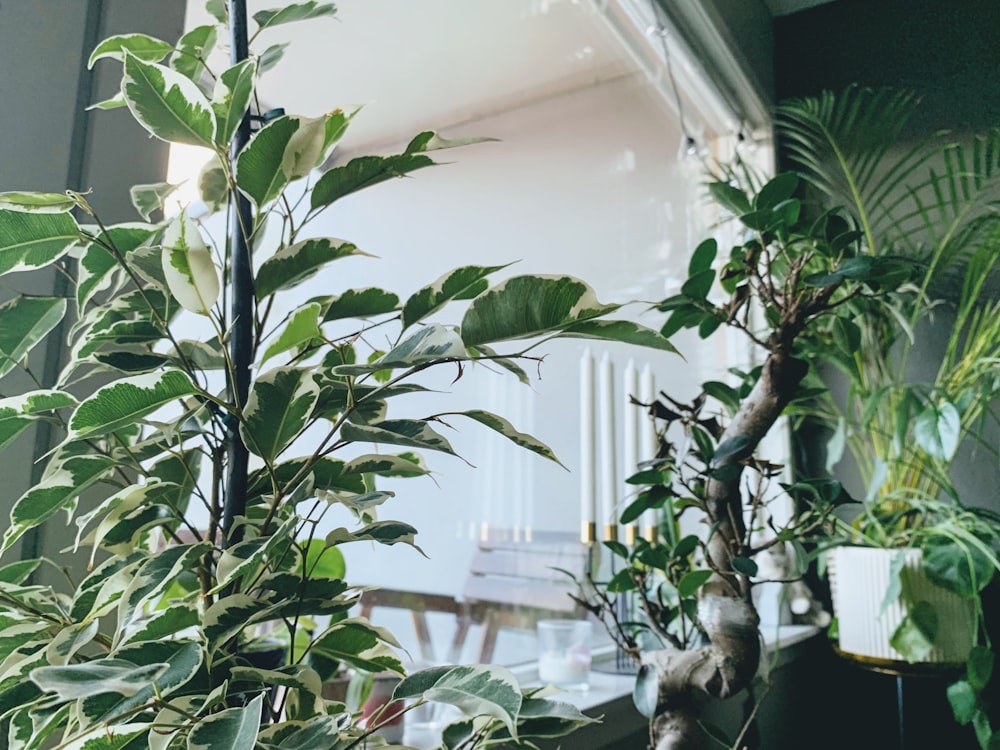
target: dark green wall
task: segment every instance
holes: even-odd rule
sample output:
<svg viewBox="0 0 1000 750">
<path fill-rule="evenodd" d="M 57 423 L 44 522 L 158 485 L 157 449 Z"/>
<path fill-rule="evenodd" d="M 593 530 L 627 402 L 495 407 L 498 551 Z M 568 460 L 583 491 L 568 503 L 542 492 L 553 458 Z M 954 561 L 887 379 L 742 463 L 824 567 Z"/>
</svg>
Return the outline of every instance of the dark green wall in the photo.
<svg viewBox="0 0 1000 750">
<path fill-rule="evenodd" d="M 1000 3 L 996 0 L 838 0 L 832 3 L 774 20 L 776 91 L 779 98 L 816 94 L 824 89 L 840 90 L 853 81 L 865 85 L 892 85 L 916 90 L 924 98 L 914 130 L 922 133 L 944 128 L 960 131 L 978 131 L 1000 123 Z"/>
</svg>

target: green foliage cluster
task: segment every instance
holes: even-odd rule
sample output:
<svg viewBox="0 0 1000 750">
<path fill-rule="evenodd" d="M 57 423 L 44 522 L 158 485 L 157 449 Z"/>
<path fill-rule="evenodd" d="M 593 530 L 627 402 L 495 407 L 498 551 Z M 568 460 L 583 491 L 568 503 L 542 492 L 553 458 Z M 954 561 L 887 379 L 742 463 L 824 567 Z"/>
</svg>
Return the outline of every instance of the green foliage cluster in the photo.
<svg viewBox="0 0 1000 750">
<path fill-rule="evenodd" d="M 136 33 L 101 41 L 90 61 L 115 60 L 123 66 L 121 93 L 100 108 L 126 107 L 147 132 L 168 142 L 203 146 L 215 154 L 198 182 L 205 205 L 232 218 L 239 195 L 250 201 L 250 214 L 217 240 L 188 212 L 153 222 L 176 185 L 135 185 L 132 199 L 143 221 L 106 226 L 82 194 L 0 193 L 0 274 L 51 268 L 70 277 L 68 297 L 17 296 L 0 307 L 0 375 L 22 370 L 35 385 L 0 400 L 0 449 L 9 446 L 39 421 L 53 423 L 63 438 L 44 459 L 42 479 L 15 501 L 1 546 L 8 558 L 0 572 L 0 747 L 15 749 L 208 748 L 299 750 L 360 747 L 379 731 L 378 720 L 362 726 L 346 705 L 323 697 L 322 684 L 340 668 L 404 673 L 392 634 L 349 614 L 361 591 L 347 583 L 340 546 L 351 543 L 414 544 L 416 528 L 378 516 L 393 493 L 378 488 L 381 477 L 421 477 L 429 472 L 418 451 L 457 452 L 435 427 L 447 417 L 465 417 L 551 460 L 552 451 L 499 416 L 479 409 L 403 419 L 390 417 L 390 404 L 425 390 L 416 377 L 430 368 L 488 363 L 528 382 L 517 361 L 545 339 L 568 336 L 624 341 L 673 350 L 663 336 L 627 321 L 604 319 L 619 306 L 600 304 L 589 285 L 569 277 L 513 277 L 491 286 L 489 278 L 505 266 L 467 266 L 447 273 L 405 298 L 379 288 L 349 289 L 301 302 L 298 285 L 343 258 L 365 254 L 348 240 L 309 235 L 310 221 L 346 195 L 434 164 L 432 152 L 468 143 L 421 132 L 400 153 L 337 161 L 334 149 L 355 114 L 339 109 L 315 118 L 284 114 L 271 119 L 230 159 L 230 139 L 254 107 L 256 80 L 283 52 L 280 43 L 218 72 L 208 66 L 227 13 L 220 1 L 207 3 L 219 23 L 192 29 L 177 44 Z M 590 720 L 572 707 L 520 686 L 508 671 L 483 666 L 438 668 L 404 678 L 395 697 L 454 704 L 472 716 L 445 731 L 445 748 L 501 743 L 523 746 L 566 733 Z M 8 559 L 18 539 L 63 511 L 76 531 L 74 551 L 90 550 L 91 567 L 62 586 L 39 583 L 34 574 L 55 561 Z M 242 400 L 230 344 L 235 318 L 229 303 L 238 296 L 252 316 L 250 388 Z M 332 15 L 335 7 L 310 0 L 256 13 L 254 37 L 281 24 Z M 36 348 L 49 336 L 64 337 L 68 357 L 56 383 L 35 377 Z M 253 250 L 252 287 L 242 289 L 233 279 L 234 237 L 238 231 Z M 241 499 L 230 452 L 237 435 L 253 455 Z M 352 510 L 359 523 L 320 534 L 321 521 L 336 504 Z M 277 665 L 261 666 L 252 653 L 277 638 L 284 644 Z M 433 315 L 456 302 L 465 307 L 459 327 L 434 323 Z M 372 350 L 366 337 L 375 328 L 392 342 L 387 351 Z M 278 298 L 293 303 L 289 314 L 275 321 Z M 370 444 L 399 452 L 370 452 Z"/>
</svg>

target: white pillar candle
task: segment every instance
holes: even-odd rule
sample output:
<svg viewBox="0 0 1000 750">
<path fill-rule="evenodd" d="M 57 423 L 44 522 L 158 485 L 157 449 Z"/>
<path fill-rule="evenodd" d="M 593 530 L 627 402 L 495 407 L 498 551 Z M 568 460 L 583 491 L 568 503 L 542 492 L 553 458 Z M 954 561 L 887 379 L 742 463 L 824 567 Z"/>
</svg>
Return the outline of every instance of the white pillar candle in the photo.
<svg viewBox="0 0 1000 750">
<path fill-rule="evenodd" d="M 638 373 L 633 359 L 629 359 L 625 368 L 623 376 L 623 401 L 624 405 L 623 432 L 623 469 L 624 497 L 630 498 L 634 487 L 628 484 L 626 480 L 635 473 L 640 459 L 638 442 L 639 434 L 639 407 L 631 403 L 631 397 L 639 398 L 638 381 Z M 630 524 L 626 534 L 627 543 L 633 543 L 639 527 L 638 519 Z"/>
<path fill-rule="evenodd" d="M 617 538 L 616 528 L 617 468 L 615 445 L 614 375 L 613 366 L 609 354 L 605 352 L 599 364 L 598 373 L 598 389 L 601 480 L 601 521 L 605 526 L 605 538 Z"/>
<path fill-rule="evenodd" d="M 658 449 L 655 425 L 644 410 L 640 417 L 639 442 L 640 460 L 645 461 L 652 460 L 655 456 Z M 656 397 L 655 379 L 650 364 L 646 363 L 642 369 L 639 386 L 639 400 L 647 404 L 652 403 Z M 642 520 L 643 531 L 648 534 L 650 529 L 655 529 L 657 525 L 657 512 L 652 509 L 645 511 Z"/>
<path fill-rule="evenodd" d="M 580 459 L 579 463 L 580 481 L 580 512 L 583 531 L 582 541 L 586 542 L 594 540 L 587 537 L 596 519 L 597 498 L 596 494 L 595 425 L 594 402 L 595 391 L 594 384 L 594 360 L 589 348 L 585 348 L 580 361 L 580 374 L 579 378 L 580 396 Z"/>
</svg>

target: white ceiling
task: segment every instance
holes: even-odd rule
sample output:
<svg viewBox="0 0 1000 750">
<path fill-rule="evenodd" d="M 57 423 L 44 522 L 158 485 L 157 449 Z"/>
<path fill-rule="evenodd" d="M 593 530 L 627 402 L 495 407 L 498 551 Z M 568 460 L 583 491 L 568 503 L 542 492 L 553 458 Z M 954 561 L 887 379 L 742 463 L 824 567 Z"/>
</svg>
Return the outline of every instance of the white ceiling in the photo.
<svg viewBox="0 0 1000 750">
<path fill-rule="evenodd" d="M 259 92 L 268 107 L 283 107 L 288 112 L 313 116 L 340 106 L 365 105 L 344 145 L 350 150 L 398 142 L 423 129 L 440 129 L 633 72 L 637 70 L 591 0 L 340 0 L 337 16 L 275 27 L 262 33 L 254 45 L 258 52 L 272 43 L 292 41 L 283 61 L 263 78 Z M 201 0 L 188 0 L 188 28 L 209 22 Z M 249 0 L 249 13 L 275 5 L 274 0 Z"/>
</svg>

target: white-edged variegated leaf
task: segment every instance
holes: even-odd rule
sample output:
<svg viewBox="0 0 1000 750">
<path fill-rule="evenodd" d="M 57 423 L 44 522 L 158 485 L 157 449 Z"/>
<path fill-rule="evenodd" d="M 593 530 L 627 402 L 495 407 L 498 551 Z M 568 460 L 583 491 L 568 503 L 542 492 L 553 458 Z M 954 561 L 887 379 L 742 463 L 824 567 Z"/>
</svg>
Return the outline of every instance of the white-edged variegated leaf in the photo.
<svg viewBox="0 0 1000 750">
<path fill-rule="evenodd" d="M 422 327 L 413 333 L 380 358 L 368 364 L 336 366 L 332 371 L 337 375 L 358 375 L 385 369 L 406 368 L 434 361 L 453 358 L 462 359 L 469 356 L 458 332 L 454 327 L 433 324 Z"/>
<path fill-rule="evenodd" d="M 53 329 L 61 322 L 66 312 L 66 300 L 58 297 L 15 297 L 0 305 L 0 314 L 4 322 L 0 329 L 0 378 L 15 368 L 28 353 Z"/>
<path fill-rule="evenodd" d="M 171 700 L 169 706 L 160 710 L 156 715 L 153 723 L 158 726 L 156 731 L 151 731 L 148 738 L 148 750 L 169 750 L 174 739 L 179 731 L 186 727 L 190 716 L 197 715 L 207 703 L 199 696 L 178 696 Z M 180 745 L 173 744 L 174 750 L 179 750 Z"/>
<path fill-rule="evenodd" d="M 218 592 L 243 575 L 256 572 L 275 551 L 286 547 L 291 542 L 299 520 L 294 514 L 288 519 L 270 536 L 246 540 L 224 550 L 217 565 L 217 585 L 212 593 Z"/>
<path fill-rule="evenodd" d="M 339 527 L 328 533 L 325 539 L 327 545 L 331 546 L 358 541 L 372 541 L 391 546 L 398 543 L 407 544 L 422 552 L 415 542 L 417 530 L 408 524 L 396 521 L 379 521 L 369 524 L 353 532 L 343 527 Z"/>
<path fill-rule="evenodd" d="M 103 724 L 111 719 L 126 716 L 137 709 L 150 703 L 155 696 L 168 696 L 186 685 L 197 673 L 201 666 L 204 646 L 199 642 L 188 640 L 164 640 L 134 643 L 118 648 L 113 657 L 142 666 L 161 664 L 167 667 L 156 679 L 155 685 L 148 679 L 131 695 L 104 693 L 85 697 L 78 705 L 81 721 L 85 724 Z"/>
<path fill-rule="evenodd" d="M 191 729 L 187 739 L 187 750 L 250 750 L 256 746 L 256 740 L 260 726 L 263 701 L 263 693 L 258 695 L 245 706 L 227 709 L 203 718 Z"/>
<path fill-rule="evenodd" d="M 578 338 L 595 339 L 619 342 L 677 353 L 677 349 L 671 344 L 669 340 L 657 331 L 630 321 L 618 320 L 587 320 L 569 326 L 555 337 L 560 338 Z"/>
<path fill-rule="evenodd" d="M 219 296 L 220 288 L 218 273 L 212 260 L 211 253 L 196 224 L 183 211 L 169 222 L 164 231 L 162 242 L 163 251 L 161 257 L 164 275 L 171 293 L 186 310 L 199 314 L 207 315 Z"/>
<path fill-rule="evenodd" d="M 134 695 L 166 672 L 169 665 L 164 663 L 138 665 L 121 659 L 110 658 L 69 665 L 40 667 L 31 671 L 30 678 L 42 691 L 54 694 L 64 701 L 75 700 L 103 693 L 115 693 L 126 696 Z"/>
<path fill-rule="evenodd" d="M 402 315 L 403 328 L 408 327 L 438 310 L 453 299 L 468 299 L 487 289 L 488 283 L 485 278 L 490 274 L 503 269 L 509 264 L 498 266 L 466 266 L 453 270 L 436 280 L 433 284 L 423 287 L 409 298 L 403 306 Z"/>
<path fill-rule="evenodd" d="M 288 367 L 274 369 L 264 373 L 253 384 L 240 426 L 244 442 L 250 450 L 270 463 L 283 451 L 306 426 L 314 406 L 319 396 L 320 389 L 309 371 Z"/>
<path fill-rule="evenodd" d="M 169 63 L 171 68 L 186 77 L 196 82 L 200 81 L 207 73 L 207 69 L 203 61 L 208 58 L 215 47 L 218 39 L 219 26 L 212 24 L 206 24 L 190 29 L 177 41 L 175 54 L 171 56 Z"/>
<path fill-rule="evenodd" d="M 264 10 L 254 13 L 253 17 L 261 29 L 268 28 L 282 24 L 324 16 L 333 16 L 336 12 L 336 6 L 332 3 L 320 3 L 315 0 L 306 0 L 305 2 L 293 3 L 281 8 Z"/>
<path fill-rule="evenodd" d="M 337 715 L 319 715 L 306 720 L 287 720 L 278 725 L 271 725 L 260 732 L 260 741 L 270 741 L 273 746 L 275 740 L 279 737 L 282 746 L 296 750 L 328 750 L 338 745 L 340 740 L 340 731 Z"/>
<path fill-rule="evenodd" d="M 94 49 L 88 61 L 88 69 L 92 68 L 96 61 L 103 58 L 108 58 L 124 61 L 126 50 L 138 59 L 148 63 L 158 63 L 174 50 L 173 45 L 154 37 L 139 33 L 129 33 L 109 37 L 100 42 Z"/>
<path fill-rule="evenodd" d="M 486 142 L 494 142 L 499 139 L 488 137 L 472 137 L 453 139 L 445 139 L 433 131 L 424 131 L 415 136 L 406 147 L 405 153 L 416 153 L 447 149 Z"/>
<path fill-rule="evenodd" d="M 182 573 L 194 569 L 198 566 L 200 558 L 212 549 L 212 544 L 202 543 L 169 547 L 148 560 L 141 566 L 123 594 L 119 603 L 119 635 L 123 634 L 127 628 L 131 626 L 133 617 L 142 606 L 162 593 L 173 580 Z"/>
<path fill-rule="evenodd" d="M 189 78 L 165 66 L 145 63 L 135 56 L 126 51 L 122 84 L 122 92 L 128 106 L 136 119 L 148 132 L 164 141 L 211 147 L 214 142 L 216 124 L 213 110 L 205 95 Z"/>
<path fill-rule="evenodd" d="M 508 340 L 535 337 L 561 331 L 572 324 L 607 314 L 617 309 L 619 305 L 604 305 L 599 302 L 592 288 L 583 281 L 569 276 L 518 276 L 506 280 L 474 299 L 463 318 L 461 329 L 463 341 L 469 346 Z"/>
<path fill-rule="evenodd" d="M 404 673 L 403 666 L 398 655 L 385 641 L 386 630 L 375 627 L 364 618 L 350 618 L 332 624 L 328 630 L 313 641 L 312 650 L 316 653 L 331 659 L 368 672 L 392 671 L 400 674 Z"/>
<path fill-rule="evenodd" d="M 152 641 L 171 638 L 201 623 L 200 613 L 195 602 L 175 601 L 164 609 L 156 611 L 146 619 L 137 622 L 135 628 L 128 631 L 122 639 L 120 645 L 124 645 L 144 641 Z"/>
<path fill-rule="evenodd" d="M 323 681 L 315 670 L 303 665 L 293 665 L 277 670 L 271 670 L 248 667 L 233 667 L 230 674 L 233 682 L 250 683 L 259 683 L 265 686 L 279 686 L 287 688 L 290 692 L 285 703 L 286 716 L 316 716 L 325 713 L 322 695 L 323 689 Z M 281 745 L 301 750 L 301 745 L 291 745 L 285 740 Z"/>
<path fill-rule="evenodd" d="M 97 110 L 109 110 L 123 108 L 127 106 L 125 99 L 120 91 L 113 96 L 107 99 L 96 102 L 86 107 L 86 111 Z"/>
<path fill-rule="evenodd" d="M 145 374 L 119 380 L 102 387 L 79 405 L 70 419 L 69 427 L 71 439 L 99 436 L 137 422 L 147 415 L 180 398 L 194 394 L 198 391 L 188 376 L 180 370 L 166 370 L 161 372 Z"/>
<path fill-rule="evenodd" d="M 202 621 L 202 629 L 210 653 L 223 646 L 232 638 L 253 624 L 270 605 L 266 596 L 251 595 L 235 593 L 217 599 L 205 612 Z"/>
<path fill-rule="evenodd" d="M 341 426 L 341 438 L 347 441 L 397 445 L 441 451 L 452 455 L 456 455 L 448 441 L 422 420 L 398 419 L 400 420 L 386 420 L 371 425 L 357 424 L 346 422 Z"/>
<path fill-rule="evenodd" d="M 319 317 L 321 310 L 320 303 L 313 302 L 303 306 L 292 312 L 288 320 L 280 330 L 277 337 L 266 349 L 261 360 L 262 364 L 274 356 L 300 347 L 321 336 L 319 325 Z"/>
<path fill-rule="evenodd" d="M 326 140 L 326 116 L 314 118 L 300 117 L 298 127 L 291 136 L 282 155 L 281 167 L 286 177 L 290 181 L 308 176 L 321 160 Z"/>
<path fill-rule="evenodd" d="M 129 747 L 135 747 L 134 742 L 141 742 L 142 735 L 150 732 L 150 724 L 142 722 L 117 723 L 111 731 L 108 727 L 96 727 L 81 735 L 74 735 L 73 739 L 59 744 L 59 750 L 124 750 Z"/>
<path fill-rule="evenodd" d="M 65 627 L 54 636 L 46 648 L 46 660 L 50 666 L 67 665 L 74 655 L 82 648 L 92 643 L 98 632 L 99 621 L 95 619 L 90 622 L 74 623 Z"/>
<path fill-rule="evenodd" d="M 519 446 L 546 458 L 565 468 L 548 446 L 529 434 L 520 432 L 506 419 L 493 413 L 483 410 L 468 410 L 454 413 L 472 419 L 486 426 L 502 435 Z"/>
<path fill-rule="evenodd" d="M 77 283 L 77 301 L 78 311 L 82 312 L 87 303 L 98 293 L 110 289 L 116 282 L 116 277 L 123 277 L 124 271 L 116 257 L 97 241 L 88 244 L 80 258 Z M 113 244 L 121 254 L 129 254 L 151 238 L 159 230 L 153 225 L 138 223 L 124 223 L 110 227 L 99 236 L 100 241 Z"/>
<path fill-rule="evenodd" d="M 0 209 L 22 212 L 37 213 L 65 213 L 71 211 L 78 205 L 75 198 L 66 193 L 25 192 L 13 191 L 7 192 L 0 192 Z"/>
<path fill-rule="evenodd" d="M 30 488 L 15 502 L 11 511 L 10 524 L 5 532 L 1 551 L 5 551 L 28 530 L 41 524 L 62 508 L 69 507 L 75 503 L 81 492 L 108 474 L 113 467 L 113 463 L 108 457 L 98 455 L 72 457 L 56 462 L 54 458 L 41 481 Z"/>
<path fill-rule="evenodd" d="M 400 177 L 416 170 L 435 165 L 434 161 L 424 154 L 406 153 L 387 156 L 363 156 L 352 159 L 346 164 L 334 167 L 328 170 L 318 179 L 310 196 L 310 207 L 314 210 L 321 209 L 346 196 L 393 178 Z"/>
<path fill-rule="evenodd" d="M 153 526 L 162 524 L 164 519 L 172 517 L 167 508 L 155 502 L 155 498 L 168 488 L 158 482 L 139 485 L 131 485 L 120 490 L 101 502 L 94 510 L 76 517 L 78 532 L 76 544 L 86 543 L 92 545 L 91 564 L 94 562 L 98 548 L 102 547 L 116 554 L 126 553 L 132 551 L 134 537 L 143 531 Z M 80 537 L 85 527 L 94 518 L 101 519 L 94 531 L 84 539 Z M 128 525 L 127 520 L 139 515 L 126 537 L 122 539 L 121 527 Z M 109 534 L 113 538 L 106 543 Z"/>
<path fill-rule="evenodd" d="M 202 167 L 198 174 L 197 183 L 200 198 L 207 208 L 209 213 L 216 213 L 226 206 L 229 196 L 229 184 L 227 175 L 219 159 L 213 155 Z"/>
<path fill-rule="evenodd" d="M 512 736 L 516 738 L 516 722 L 522 705 L 523 697 L 517 680 L 510 671 L 502 667 L 490 665 L 470 665 L 453 667 L 439 667 L 415 673 L 401 681 L 394 691 L 394 699 L 401 699 L 422 697 L 426 700 L 446 703 L 457 707 L 469 716 L 489 715 L 503 722 Z"/>
<path fill-rule="evenodd" d="M 256 60 L 248 59 L 233 66 L 221 73 L 215 84 L 211 104 L 217 118 L 216 139 L 219 144 L 227 144 L 232 138 L 248 108 L 253 91 L 256 72 Z"/>
<path fill-rule="evenodd" d="M 0 418 L 8 408 L 17 414 L 28 415 L 33 415 L 77 405 L 76 399 L 70 394 L 64 391 L 49 389 L 41 389 L 27 392 L 0 400 Z"/>
<path fill-rule="evenodd" d="M 152 215 L 155 211 L 162 210 L 168 197 L 175 192 L 180 185 L 166 182 L 133 185 L 130 189 L 130 198 L 133 206 L 144 220 L 150 221 Z"/>
<path fill-rule="evenodd" d="M 328 263 L 338 259 L 356 255 L 371 256 L 361 251 L 353 244 L 344 240 L 329 238 L 308 239 L 282 248 L 262 264 L 255 279 L 255 293 L 259 301 L 279 290 L 292 288 L 315 275 Z"/>
<path fill-rule="evenodd" d="M 347 463 L 343 469 L 343 474 L 362 474 L 369 473 L 389 477 L 411 477 L 428 475 L 430 471 L 423 462 L 422 457 L 414 453 L 396 454 L 367 454 L 356 457 Z"/>
<path fill-rule="evenodd" d="M 27 644 L 34 643 L 40 645 L 51 638 L 51 631 L 54 627 L 52 623 L 40 620 L 26 620 L 0 615 L 0 657 L 0 665 L 13 653 Z"/>
<path fill-rule="evenodd" d="M 0 274 L 15 271 L 33 270 L 50 265 L 65 255 L 80 240 L 80 230 L 74 218 L 68 213 L 33 213 L 0 209 Z"/>
<path fill-rule="evenodd" d="M 325 297 L 319 300 L 324 307 L 324 322 L 348 318 L 365 318 L 395 312 L 399 307 L 399 298 L 396 294 L 377 288 L 349 289 L 338 296 Z"/>
</svg>

